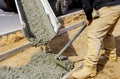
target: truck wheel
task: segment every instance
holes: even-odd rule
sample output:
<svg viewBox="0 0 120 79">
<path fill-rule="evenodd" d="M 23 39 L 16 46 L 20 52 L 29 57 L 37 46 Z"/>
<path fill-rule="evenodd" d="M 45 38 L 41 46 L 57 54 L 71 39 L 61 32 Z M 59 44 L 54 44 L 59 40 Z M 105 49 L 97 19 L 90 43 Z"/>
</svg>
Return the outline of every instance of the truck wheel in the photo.
<svg viewBox="0 0 120 79">
<path fill-rule="evenodd" d="M 58 16 L 61 15 L 63 15 L 67 13 L 68 12 L 68 8 L 69 4 L 68 0 L 56 0 L 55 7 L 56 12 Z"/>
<path fill-rule="evenodd" d="M 61 10 L 60 5 L 61 7 L 60 2 L 61 1 L 56 0 L 55 7 L 56 11 L 56 15 L 59 16 L 61 15 Z"/>
<path fill-rule="evenodd" d="M 60 5 L 61 11 L 60 9 L 61 13 L 62 14 L 66 14 L 68 11 L 69 1 L 67 0 L 61 0 Z"/>
<path fill-rule="evenodd" d="M 56 0 L 48 0 L 50 4 L 52 9 L 53 9 L 53 11 L 57 17 L 58 16 L 61 15 L 60 8 L 60 1 Z"/>
</svg>

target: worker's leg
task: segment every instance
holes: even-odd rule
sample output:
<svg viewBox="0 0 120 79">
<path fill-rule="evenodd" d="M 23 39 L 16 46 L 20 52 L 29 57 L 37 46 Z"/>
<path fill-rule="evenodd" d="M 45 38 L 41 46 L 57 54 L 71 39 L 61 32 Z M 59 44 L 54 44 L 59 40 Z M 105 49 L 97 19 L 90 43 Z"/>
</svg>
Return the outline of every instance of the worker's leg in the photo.
<svg viewBox="0 0 120 79">
<path fill-rule="evenodd" d="M 105 52 L 100 58 L 102 59 L 106 59 L 110 61 L 117 61 L 117 57 L 115 43 L 114 36 L 112 34 L 113 31 L 117 22 L 114 24 L 113 24 L 112 28 L 111 28 L 105 37 L 103 41 Z"/>
<path fill-rule="evenodd" d="M 86 56 L 84 61 L 83 62 L 83 68 L 79 71 L 73 73 L 72 76 L 76 78 L 82 78 L 82 79 L 87 77 L 96 75 L 96 64 L 98 63 L 98 59 L 99 53 L 101 46 L 102 43 L 104 38 L 108 32 L 109 32 L 112 27 L 113 24 L 116 23 L 116 22 L 118 19 L 120 15 L 120 12 L 116 11 L 116 8 L 114 12 L 114 9 L 111 9 L 111 7 L 104 7 L 99 10 L 100 14 L 100 18 L 93 21 L 91 25 L 87 27 L 89 27 L 88 31 L 89 29 L 88 36 L 88 47 L 87 56 Z M 117 9 L 120 8 L 120 6 L 118 7 L 117 8 Z"/>
</svg>

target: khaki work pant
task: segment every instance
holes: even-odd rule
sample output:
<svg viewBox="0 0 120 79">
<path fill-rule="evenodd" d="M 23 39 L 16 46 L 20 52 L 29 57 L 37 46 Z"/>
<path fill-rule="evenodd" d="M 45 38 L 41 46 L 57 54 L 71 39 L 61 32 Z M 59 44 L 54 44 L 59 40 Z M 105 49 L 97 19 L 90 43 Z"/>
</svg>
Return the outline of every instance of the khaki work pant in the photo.
<svg viewBox="0 0 120 79">
<path fill-rule="evenodd" d="M 113 31 L 116 24 L 120 17 L 120 5 L 116 5 L 118 6 L 109 6 L 103 7 L 99 10 L 100 14 L 100 18 L 93 20 L 93 21 L 89 27 L 88 25 L 88 46 L 87 57 L 86 55 L 84 62 L 83 60 L 83 65 L 93 67 L 95 66 L 96 68 L 96 64 L 98 63 L 98 57 L 100 53 L 99 52 L 101 48 L 101 45 L 104 44 L 105 52 L 108 53 L 115 55 L 116 55 L 116 50 L 115 45 L 114 38 L 112 34 Z"/>
</svg>

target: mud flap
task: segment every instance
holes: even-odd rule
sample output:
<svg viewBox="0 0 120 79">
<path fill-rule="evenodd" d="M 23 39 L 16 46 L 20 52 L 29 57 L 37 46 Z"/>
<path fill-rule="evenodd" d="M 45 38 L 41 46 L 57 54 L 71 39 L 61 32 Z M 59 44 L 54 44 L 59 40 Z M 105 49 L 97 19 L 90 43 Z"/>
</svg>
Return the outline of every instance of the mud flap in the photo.
<svg viewBox="0 0 120 79">
<path fill-rule="evenodd" d="M 33 46 L 37 46 L 44 45 L 48 44 L 56 35 L 60 26 L 60 24 L 54 13 L 49 4 L 47 0 L 15 0 L 15 1 L 17 8 L 18 12 L 22 27 L 22 31 L 24 34 L 27 39 L 28 37 L 28 39 L 31 43 Z"/>
</svg>

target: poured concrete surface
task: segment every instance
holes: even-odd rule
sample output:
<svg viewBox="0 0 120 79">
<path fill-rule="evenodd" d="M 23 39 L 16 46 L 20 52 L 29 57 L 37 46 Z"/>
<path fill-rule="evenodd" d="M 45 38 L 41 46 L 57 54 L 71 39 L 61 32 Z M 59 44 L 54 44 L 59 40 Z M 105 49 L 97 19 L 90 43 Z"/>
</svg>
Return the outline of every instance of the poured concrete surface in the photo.
<svg viewBox="0 0 120 79">
<path fill-rule="evenodd" d="M 29 63 L 23 66 L 12 68 L 13 67 L 4 66 L 0 67 L 0 79 L 61 79 L 61 78 L 64 74 L 68 72 L 69 71 L 67 71 L 63 68 L 56 64 L 54 60 L 54 54 L 47 53 L 43 53 L 39 52 L 40 53 L 37 53 L 34 55 L 33 56 L 29 62 L 27 62 Z M 63 62 L 66 63 L 67 63 L 69 61 L 69 62 L 69 65 L 73 65 L 72 62 L 70 62 L 71 61 L 67 60 Z"/>
<path fill-rule="evenodd" d="M 43 7 L 40 1 L 38 0 L 18 0 L 18 1 L 20 8 L 22 16 L 23 19 L 26 24 L 26 28 L 24 30 L 25 34 L 28 39 L 29 41 L 30 39 L 31 44 L 35 46 L 44 45 L 48 43 L 50 41 L 51 41 L 52 38 L 55 37 L 56 34 L 55 33 L 52 26 L 46 13 L 45 12 Z"/>
</svg>

